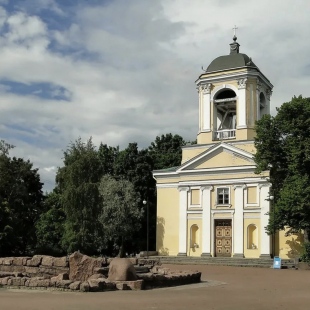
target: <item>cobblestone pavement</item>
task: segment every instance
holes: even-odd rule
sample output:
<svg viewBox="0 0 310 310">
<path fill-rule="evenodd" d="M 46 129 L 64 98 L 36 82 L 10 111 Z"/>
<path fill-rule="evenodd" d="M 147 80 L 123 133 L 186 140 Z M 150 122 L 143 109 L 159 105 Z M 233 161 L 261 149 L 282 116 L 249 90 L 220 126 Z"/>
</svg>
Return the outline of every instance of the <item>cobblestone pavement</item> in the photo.
<svg viewBox="0 0 310 310">
<path fill-rule="evenodd" d="M 212 310 L 226 309 L 255 310 L 274 309 L 289 310 L 310 309 L 310 271 L 292 270 L 278 270 L 258 268 L 194 265 L 164 265 L 168 268 L 179 270 L 198 270 L 202 272 L 202 283 L 177 287 L 157 289 L 145 291 L 121 291 L 97 293 L 86 293 L 47 291 L 29 290 L 12 290 L 0 289 L 0 310 L 63 310 L 89 310 L 124 309 L 128 310 L 153 309 L 201 309 Z"/>
</svg>

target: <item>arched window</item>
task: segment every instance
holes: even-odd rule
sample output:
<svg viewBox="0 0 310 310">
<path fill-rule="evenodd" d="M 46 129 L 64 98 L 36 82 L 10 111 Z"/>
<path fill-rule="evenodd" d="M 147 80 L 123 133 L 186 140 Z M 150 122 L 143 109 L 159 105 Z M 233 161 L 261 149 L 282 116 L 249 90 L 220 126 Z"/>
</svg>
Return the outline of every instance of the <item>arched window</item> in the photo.
<svg viewBox="0 0 310 310">
<path fill-rule="evenodd" d="M 190 231 L 190 247 L 194 249 L 199 247 L 199 227 L 195 224 L 191 226 Z"/>
<path fill-rule="evenodd" d="M 256 225 L 252 224 L 249 224 L 247 230 L 247 248 L 250 249 L 256 249 L 258 248 L 258 244 L 257 229 Z"/>
<path fill-rule="evenodd" d="M 217 94 L 215 100 L 222 99 L 226 99 L 230 98 L 231 99 L 235 99 L 236 95 L 234 91 L 230 89 L 224 89 L 218 93 Z"/>
</svg>

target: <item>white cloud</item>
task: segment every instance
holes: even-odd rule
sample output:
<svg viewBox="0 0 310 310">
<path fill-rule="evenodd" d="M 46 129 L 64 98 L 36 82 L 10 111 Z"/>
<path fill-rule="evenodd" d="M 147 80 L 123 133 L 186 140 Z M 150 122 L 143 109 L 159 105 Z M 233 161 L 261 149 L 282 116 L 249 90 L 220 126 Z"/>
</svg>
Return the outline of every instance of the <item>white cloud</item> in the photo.
<svg viewBox="0 0 310 310">
<path fill-rule="evenodd" d="M 45 16 L 39 13 L 43 7 L 65 14 L 65 8 L 50 0 L 44 0 L 31 16 L 26 12 L 7 12 L 0 7 L 0 25 L 6 23 L 6 30 L 0 37 L 0 101 L 5 103 L 0 113 L 1 135 L 16 146 L 15 153 L 31 160 L 40 170 L 42 178 L 47 184 L 47 188 L 51 189 L 56 169 L 50 169 L 62 165 L 62 151 L 69 143 L 80 136 L 85 140 L 91 136 L 97 145 L 101 142 L 111 145 L 124 147 L 130 142 L 138 141 L 140 146 L 146 146 L 158 135 L 170 132 L 177 133 L 188 139 L 195 140 L 198 126 L 198 99 L 194 81 L 201 72 L 201 65 L 207 66 L 215 57 L 228 53 L 232 35 L 232 28 L 236 23 L 239 28 L 237 34 L 242 52 L 248 54 L 275 86 L 272 99 L 275 107 L 288 100 L 295 94 L 309 96 L 308 88 L 310 76 L 305 68 L 310 65 L 308 60 L 310 23 L 307 15 L 310 5 L 306 0 L 301 1 L 299 6 L 280 0 L 271 1 L 261 0 L 258 6 L 257 1 L 225 1 L 181 0 L 149 1 L 141 0 L 131 1 L 115 0 L 104 5 L 90 6 L 77 6 L 67 22 L 68 26 L 59 25 L 58 30 L 51 30 Z M 32 85 L 38 83 L 38 88 L 28 94 L 14 92 L 14 85 L 1 85 L 1 80 L 10 81 Z M 44 92 L 39 83 L 51 84 L 49 96 L 64 96 L 67 100 L 44 99 Z"/>
<path fill-rule="evenodd" d="M 54 166 L 50 167 L 45 167 L 44 170 L 48 172 L 54 172 L 56 169 L 56 167 Z"/>
</svg>

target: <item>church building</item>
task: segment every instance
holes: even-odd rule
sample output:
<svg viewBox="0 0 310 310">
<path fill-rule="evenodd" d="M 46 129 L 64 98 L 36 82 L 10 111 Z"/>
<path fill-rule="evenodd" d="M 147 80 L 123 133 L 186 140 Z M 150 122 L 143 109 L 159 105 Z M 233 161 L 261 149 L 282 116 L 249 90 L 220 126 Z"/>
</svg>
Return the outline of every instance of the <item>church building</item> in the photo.
<svg viewBox="0 0 310 310">
<path fill-rule="evenodd" d="M 268 236 L 264 228 L 268 225 L 269 212 L 272 202 L 270 198 L 270 184 L 267 180 L 268 172 L 258 175 L 254 173 L 256 166 L 252 156 L 255 152 L 254 139 L 255 134 L 254 125 L 263 115 L 270 113 L 270 102 L 273 86 L 248 55 L 239 52 L 240 46 L 235 35 L 229 49 L 231 54 L 215 58 L 196 81 L 198 91 L 199 113 L 199 127 L 196 145 L 183 146 L 181 166 L 168 169 L 154 171 L 153 175 L 157 183 L 157 240 L 156 245 L 159 255 L 182 256 L 269 258 L 273 255 L 279 255 L 284 258 L 289 258 L 289 251 L 286 246 L 286 237 L 281 232 L 275 236 Z"/>
</svg>

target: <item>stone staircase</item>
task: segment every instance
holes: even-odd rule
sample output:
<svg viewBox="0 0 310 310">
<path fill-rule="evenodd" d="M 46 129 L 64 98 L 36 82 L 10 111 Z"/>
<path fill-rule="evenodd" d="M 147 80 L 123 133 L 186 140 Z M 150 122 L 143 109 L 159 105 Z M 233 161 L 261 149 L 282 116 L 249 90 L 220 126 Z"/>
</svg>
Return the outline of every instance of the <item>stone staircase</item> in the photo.
<svg viewBox="0 0 310 310">
<path fill-rule="evenodd" d="M 157 256 L 156 258 L 160 260 L 161 264 L 172 264 L 195 265 L 216 265 L 227 266 L 246 267 L 250 267 L 271 268 L 273 265 L 273 259 L 269 259 L 245 258 L 219 257 L 212 257 L 208 258 L 204 257 L 191 257 L 169 256 Z M 293 268 L 297 267 L 294 259 L 282 259 L 281 263 L 282 269 Z"/>
</svg>

